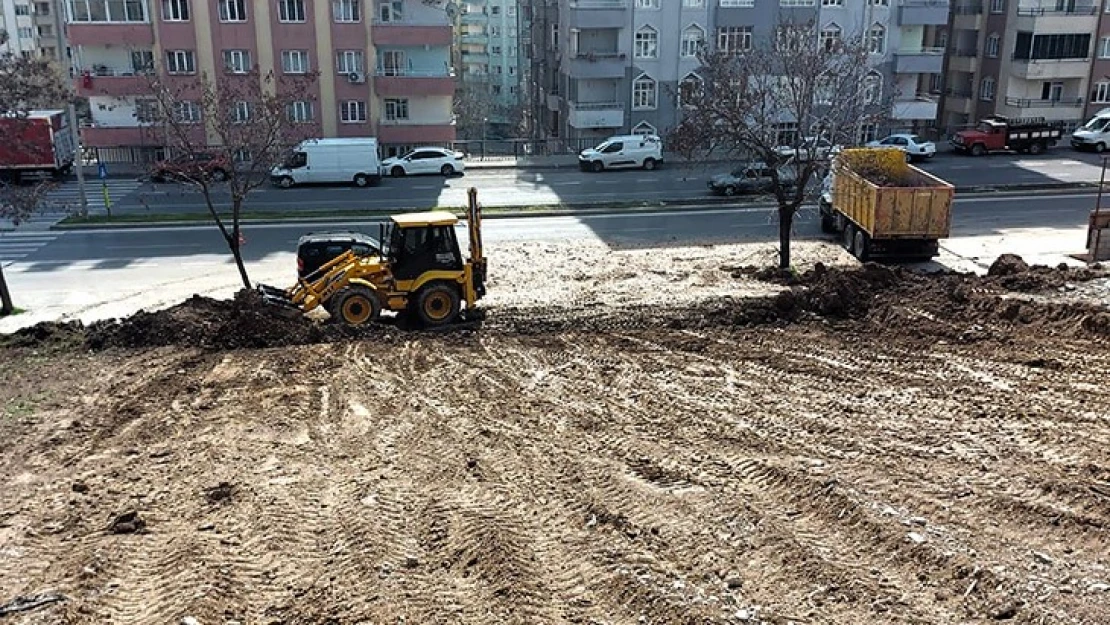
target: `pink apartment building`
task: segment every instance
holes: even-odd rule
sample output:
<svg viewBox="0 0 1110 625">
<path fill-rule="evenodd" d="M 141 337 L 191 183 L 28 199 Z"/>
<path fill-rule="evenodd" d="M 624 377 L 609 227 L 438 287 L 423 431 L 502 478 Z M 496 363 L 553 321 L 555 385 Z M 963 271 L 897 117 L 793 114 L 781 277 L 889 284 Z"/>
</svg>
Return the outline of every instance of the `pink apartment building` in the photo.
<svg viewBox="0 0 1110 625">
<path fill-rule="evenodd" d="M 67 31 L 78 93 L 90 99 L 91 121 L 82 131 L 86 147 L 157 147 L 156 133 L 150 131 L 149 104 L 142 98 L 152 72 L 173 75 L 244 73 L 256 68 L 264 75 L 272 71 L 276 76 L 320 72 L 312 91 L 292 100 L 289 114 L 298 121 L 315 126 L 320 137 L 377 136 L 386 156 L 417 144 L 450 142 L 456 138 L 452 107 L 455 84 L 451 63 L 452 25 L 443 3 L 423 0 L 65 0 Z"/>
</svg>

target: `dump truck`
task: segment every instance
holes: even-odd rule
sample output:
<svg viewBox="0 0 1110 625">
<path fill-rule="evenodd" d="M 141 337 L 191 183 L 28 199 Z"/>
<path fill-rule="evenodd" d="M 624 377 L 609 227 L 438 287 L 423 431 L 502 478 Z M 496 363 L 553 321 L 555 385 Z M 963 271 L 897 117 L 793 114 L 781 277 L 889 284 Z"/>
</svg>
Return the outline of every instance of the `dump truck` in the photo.
<svg viewBox="0 0 1110 625">
<path fill-rule="evenodd" d="M 26 114 L 0 114 L 0 136 L 3 140 L 0 144 L 0 181 L 18 183 L 24 175 L 40 172 L 56 177 L 67 175 L 73 167 L 75 151 L 66 113 L 60 110 L 31 111 Z"/>
<path fill-rule="evenodd" d="M 951 184 L 907 163 L 902 150 L 889 148 L 861 148 L 843 150 L 834 161 L 819 203 L 822 231 L 838 234 L 844 248 L 862 261 L 879 258 L 913 260 L 926 260 L 938 255 L 939 239 L 949 236 L 954 188 Z"/>
<path fill-rule="evenodd" d="M 305 313 L 323 307 L 334 321 L 357 326 L 377 321 L 382 310 L 409 314 L 426 327 L 444 326 L 458 319 L 461 314 L 473 312 L 476 302 L 486 294 L 487 263 L 483 250 L 481 230 L 481 211 L 475 188 L 468 189 L 468 208 L 469 258 L 463 258 L 455 230 L 458 219 L 452 212 L 433 211 L 395 215 L 386 223 L 377 239 L 366 237 L 370 244 L 361 250 L 351 246 L 305 275 L 300 275 L 295 285 L 285 289 L 259 284 L 258 289 L 265 302 Z"/>
</svg>

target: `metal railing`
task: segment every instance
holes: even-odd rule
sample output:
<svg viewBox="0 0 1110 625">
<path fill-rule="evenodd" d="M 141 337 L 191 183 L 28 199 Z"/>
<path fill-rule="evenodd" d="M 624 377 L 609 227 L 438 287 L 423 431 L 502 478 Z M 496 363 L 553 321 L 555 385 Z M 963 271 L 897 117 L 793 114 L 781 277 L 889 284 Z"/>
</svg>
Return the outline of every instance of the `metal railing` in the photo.
<svg viewBox="0 0 1110 625">
<path fill-rule="evenodd" d="M 1071 108 L 1081 106 L 1084 100 L 1078 97 L 1074 98 L 1044 99 L 1033 99 L 1006 97 L 1004 101 L 1006 105 L 1024 108 L 1059 107 L 1067 107 Z"/>
<path fill-rule="evenodd" d="M 945 49 L 942 47 L 922 47 L 920 48 L 900 49 L 895 52 L 896 55 L 924 55 L 939 56 L 945 54 Z"/>
<path fill-rule="evenodd" d="M 1011 58 L 1015 63 L 1061 63 L 1076 62 L 1089 63 L 1091 59 L 1090 56 L 1061 58 L 1021 58 L 1014 54 Z"/>
<path fill-rule="evenodd" d="M 455 76 L 453 68 L 439 70 L 431 69 L 430 70 L 422 69 L 392 68 L 379 67 L 374 70 L 374 75 L 380 77 L 403 77 L 440 78 L 451 78 Z"/>
<path fill-rule="evenodd" d="M 984 7 L 982 2 L 957 2 L 951 9 L 954 14 L 959 15 L 978 15 L 984 13 Z"/>
<path fill-rule="evenodd" d="M 628 5 L 628 0 L 570 0 L 569 4 L 570 8 L 589 9 L 625 9 Z"/>
<path fill-rule="evenodd" d="M 135 69 L 132 67 L 114 67 L 98 64 L 81 69 L 82 73 L 94 77 L 131 77 L 149 75 L 155 74 L 153 68 L 139 69 Z"/>
<path fill-rule="evenodd" d="M 1018 6 L 1016 15 L 1023 16 L 1065 15 L 1086 16 L 1095 15 L 1098 11 L 1098 7 L 1093 5 L 1074 5 L 1068 6 L 1064 3 L 1050 6 L 1038 6 L 1034 7 L 1026 6 Z"/>
<path fill-rule="evenodd" d="M 974 95 L 972 88 L 949 88 L 945 90 L 946 95 L 963 98 L 970 98 Z"/>
<path fill-rule="evenodd" d="M 623 110 L 623 104 L 619 102 L 580 102 L 576 103 L 569 103 L 570 108 L 583 111 L 590 110 L 596 111 L 613 110 Z"/>
</svg>

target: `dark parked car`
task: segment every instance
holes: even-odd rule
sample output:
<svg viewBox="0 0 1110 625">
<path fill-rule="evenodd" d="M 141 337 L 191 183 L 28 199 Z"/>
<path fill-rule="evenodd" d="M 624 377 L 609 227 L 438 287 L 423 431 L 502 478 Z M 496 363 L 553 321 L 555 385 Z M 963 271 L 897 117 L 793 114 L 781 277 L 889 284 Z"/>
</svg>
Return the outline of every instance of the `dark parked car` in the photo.
<svg viewBox="0 0 1110 625">
<path fill-rule="evenodd" d="M 304 277 L 317 270 L 323 265 L 349 250 L 360 256 L 367 256 L 381 253 L 381 246 L 378 240 L 363 233 L 351 231 L 339 232 L 308 233 L 298 240 L 297 261 L 299 277 Z"/>
<path fill-rule="evenodd" d="M 771 176 L 771 169 L 763 163 L 754 162 L 742 164 L 729 173 L 713 176 L 707 183 L 708 188 L 715 194 L 730 196 L 740 194 L 764 194 L 773 192 L 773 180 Z M 791 170 L 786 168 L 779 168 L 778 173 L 779 180 L 788 190 L 793 188 L 795 176 Z"/>
<path fill-rule="evenodd" d="M 157 162 L 151 170 L 151 179 L 156 182 L 162 182 L 168 180 L 190 179 L 195 180 L 203 178 L 219 182 L 226 180 L 232 166 L 230 162 L 225 156 L 208 153 L 195 153 L 181 155 L 170 159 Z"/>
</svg>

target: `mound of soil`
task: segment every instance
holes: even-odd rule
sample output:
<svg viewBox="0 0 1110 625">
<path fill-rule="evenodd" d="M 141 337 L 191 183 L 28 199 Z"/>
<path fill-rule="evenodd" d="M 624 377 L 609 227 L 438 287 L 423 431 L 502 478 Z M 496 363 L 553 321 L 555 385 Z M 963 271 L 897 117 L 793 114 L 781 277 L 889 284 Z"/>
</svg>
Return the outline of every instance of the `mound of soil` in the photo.
<svg viewBox="0 0 1110 625">
<path fill-rule="evenodd" d="M 992 277 L 1003 276 L 1010 276 L 1028 272 L 1030 269 L 1029 265 L 1019 256 L 1014 254 L 1003 254 L 994 261 L 989 268 L 987 275 Z"/>
</svg>

